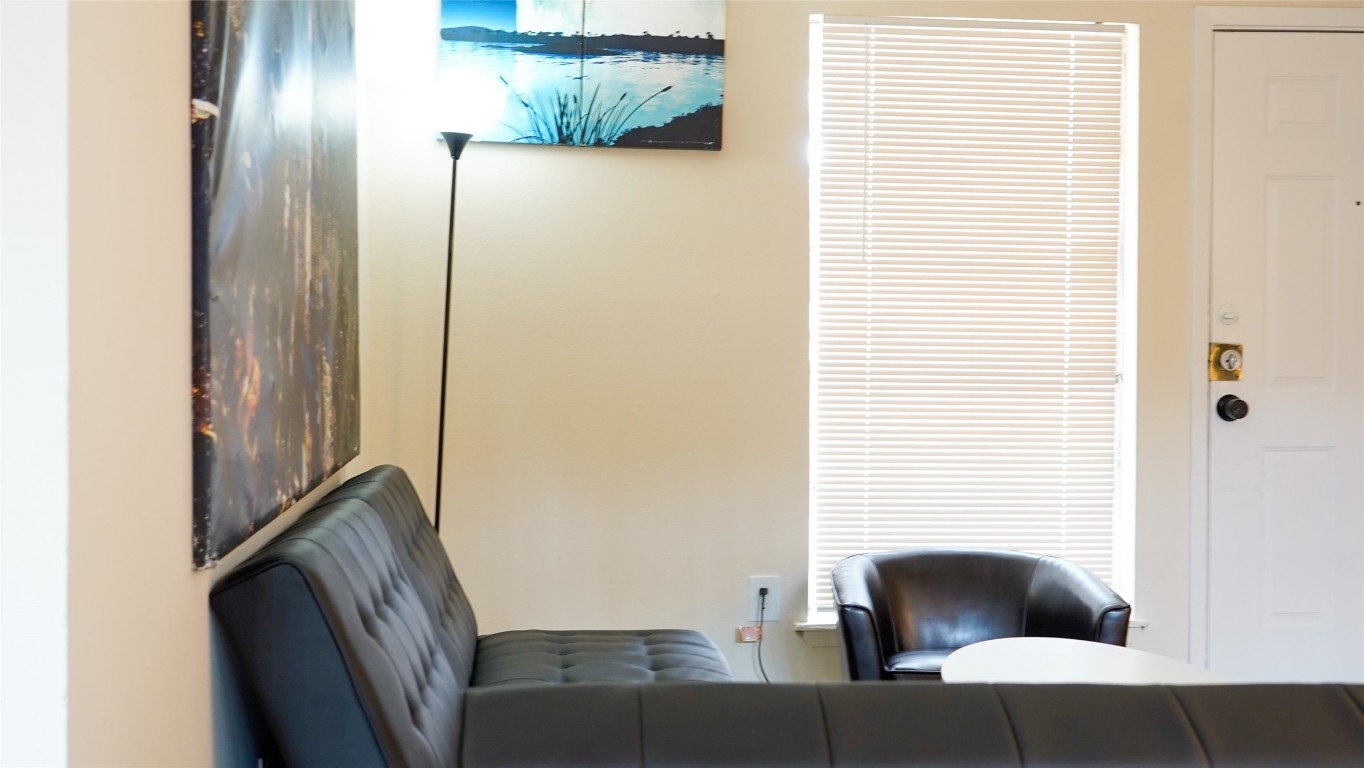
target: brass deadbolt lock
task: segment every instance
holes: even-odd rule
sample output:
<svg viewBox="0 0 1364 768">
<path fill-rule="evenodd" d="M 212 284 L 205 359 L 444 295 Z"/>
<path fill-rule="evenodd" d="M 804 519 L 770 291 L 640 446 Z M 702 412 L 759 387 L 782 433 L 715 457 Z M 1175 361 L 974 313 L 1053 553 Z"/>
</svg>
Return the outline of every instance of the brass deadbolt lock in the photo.
<svg viewBox="0 0 1364 768">
<path fill-rule="evenodd" d="M 1240 381 L 1242 377 L 1243 355 L 1243 346 L 1239 344 L 1220 343 L 1214 342 L 1209 345 L 1208 367 L 1209 381 Z"/>
</svg>

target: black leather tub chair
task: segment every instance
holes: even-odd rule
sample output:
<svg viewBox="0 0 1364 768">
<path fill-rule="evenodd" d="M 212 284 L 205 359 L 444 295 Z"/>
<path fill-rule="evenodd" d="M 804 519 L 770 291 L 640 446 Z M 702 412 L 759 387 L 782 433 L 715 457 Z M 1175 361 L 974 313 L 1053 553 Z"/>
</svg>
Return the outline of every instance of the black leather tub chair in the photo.
<svg viewBox="0 0 1364 768">
<path fill-rule="evenodd" d="M 1125 645 L 1131 607 L 1104 583 L 1078 564 L 1055 557 L 1009 551 L 939 549 L 920 549 L 851 556 L 839 562 L 831 573 L 846 678 L 852 680 L 940 680 L 942 663 L 951 652 L 968 644 L 1005 637 L 1026 636 L 1057 637 Z"/>
</svg>

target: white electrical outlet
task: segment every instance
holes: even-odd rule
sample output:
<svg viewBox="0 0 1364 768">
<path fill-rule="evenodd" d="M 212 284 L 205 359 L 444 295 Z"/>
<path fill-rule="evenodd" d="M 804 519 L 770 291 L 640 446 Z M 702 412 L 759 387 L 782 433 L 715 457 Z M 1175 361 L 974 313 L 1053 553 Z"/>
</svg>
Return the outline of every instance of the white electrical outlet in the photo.
<svg viewBox="0 0 1364 768">
<path fill-rule="evenodd" d="M 765 608 L 762 612 L 762 620 L 766 623 L 780 620 L 780 593 L 778 576 L 750 576 L 748 580 L 747 613 L 745 617 L 746 621 L 755 622 L 759 620 L 760 605 L 762 605 L 759 590 L 765 586 L 768 590 L 765 601 Z"/>
</svg>

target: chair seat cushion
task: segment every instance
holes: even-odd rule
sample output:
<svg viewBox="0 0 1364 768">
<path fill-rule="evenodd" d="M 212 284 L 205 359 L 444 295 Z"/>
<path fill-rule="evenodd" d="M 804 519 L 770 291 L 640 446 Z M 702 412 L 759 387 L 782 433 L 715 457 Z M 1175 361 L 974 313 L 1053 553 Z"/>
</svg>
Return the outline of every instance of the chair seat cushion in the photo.
<svg viewBox="0 0 1364 768">
<path fill-rule="evenodd" d="M 886 667 L 888 671 L 897 676 L 913 676 L 920 675 L 936 677 L 940 675 L 943 664 L 947 658 L 957 648 L 936 648 L 900 652 L 891 656 L 887 660 Z"/>
<path fill-rule="evenodd" d="M 563 631 L 523 630 L 492 634 L 479 638 L 471 682 L 473 686 L 554 684 L 588 682 L 733 681 L 727 662 L 713 643 L 701 633 L 689 630 L 625 630 Z"/>
</svg>

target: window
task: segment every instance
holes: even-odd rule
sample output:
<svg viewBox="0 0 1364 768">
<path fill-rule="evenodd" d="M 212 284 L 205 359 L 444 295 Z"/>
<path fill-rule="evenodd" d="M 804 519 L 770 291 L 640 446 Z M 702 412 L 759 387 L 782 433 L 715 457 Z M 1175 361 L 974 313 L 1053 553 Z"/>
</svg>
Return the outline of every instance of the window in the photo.
<svg viewBox="0 0 1364 768">
<path fill-rule="evenodd" d="M 1128 587 L 1131 423 L 1123 392 L 1130 390 L 1133 227 L 1134 110 L 1126 102 L 1131 91 L 1136 30 L 1126 25 L 815 17 L 812 26 L 811 201 L 811 609 L 832 610 L 829 571 L 837 561 L 853 553 L 919 546 L 997 547 L 1054 554 L 1080 563 L 1121 589 Z"/>
</svg>

